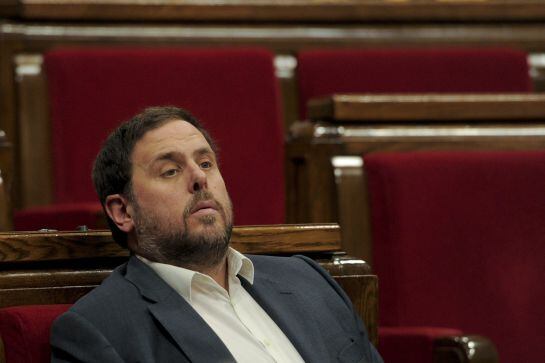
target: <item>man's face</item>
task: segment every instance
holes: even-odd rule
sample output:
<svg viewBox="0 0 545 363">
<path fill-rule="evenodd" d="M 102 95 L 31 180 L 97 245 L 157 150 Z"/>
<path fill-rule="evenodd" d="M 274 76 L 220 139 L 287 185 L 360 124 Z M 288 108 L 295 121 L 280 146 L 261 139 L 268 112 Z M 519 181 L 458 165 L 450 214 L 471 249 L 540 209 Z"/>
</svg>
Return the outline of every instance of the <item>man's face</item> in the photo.
<svg viewBox="0 0 545 363">
<path fill-rule="evenodd" d="M 216 156 L 202 134 L 190 123 L 174 119 L 156 129 L 149 131 L 136 143 L 131 156 L 132 166 L 132 194 L 126 210 L 133 216 L 137 242 L 135 252 L 155 261 L 190 267 L 194 265 L 212 265 L 219 262 L 224 255 L 228 245 L 233 219 L 232 208 L 224 181 L 218 168 Z"/>
</svg>

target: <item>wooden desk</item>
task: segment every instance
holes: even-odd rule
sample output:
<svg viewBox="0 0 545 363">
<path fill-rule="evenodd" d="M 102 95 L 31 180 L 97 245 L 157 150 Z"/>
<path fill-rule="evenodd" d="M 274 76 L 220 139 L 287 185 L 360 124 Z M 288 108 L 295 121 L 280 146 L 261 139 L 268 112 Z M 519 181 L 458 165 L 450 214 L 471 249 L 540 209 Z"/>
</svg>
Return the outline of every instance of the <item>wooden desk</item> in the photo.
<svg viewBox="0 0 545 363">
<path fill-rule="evenodd" d="M 4 0 L 0 7 L 0 16 L 21 16 L 26 19 L 39 19 L 114 20 L 177 21 L 213 20 L 236 21 L 283 21 L 298 20 L 339 22 L 354 21 L 405 21 L 426 20 L 431 19 L 447 21 L 474 20 L 495 20 L 499 18 L 507 20 L 544 20 L 545 10 L 540 0 L 503 1 L 499 0 L 464 1 L 410 0 L 404 2 L 348 0 L 339 1 L 321 0 L 256 1 L 250 0 L 227 2 L 190 2 L 182 0 L 167 1 L 147 0 L 134 1 L 116 0 L 103 1 L 97 0 Z"/>
<path fill-rule="evenodd" d="M 372 250 L 369 225 L 362 216 L 368 215 L 365 182 L 361 166 L 362 154 L 378 151 L 446 150 L 482 150 L 491 149 L 512 150 L 545 148 L 545 94 L 459 95 L 336 95 L 324 99 L 312 101 L 309 105 L 310 121 L 293 124 L 287 148 L 288 166 L 288 204 L 297 207 L 290 211 L 289 219 L 305 222 L 340 222 L 343 232 L 343 249 L 349 254 L 363 258 L 372 264 Z"/>
</svg>

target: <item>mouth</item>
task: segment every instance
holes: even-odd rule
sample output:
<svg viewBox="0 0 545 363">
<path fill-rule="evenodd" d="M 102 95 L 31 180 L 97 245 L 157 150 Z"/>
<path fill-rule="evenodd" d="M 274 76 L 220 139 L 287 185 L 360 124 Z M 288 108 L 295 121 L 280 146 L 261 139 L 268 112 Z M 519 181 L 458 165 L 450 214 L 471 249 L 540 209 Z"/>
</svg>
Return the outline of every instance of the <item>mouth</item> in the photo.
<svg viewBox="0 0 545 363">
<path fill-rule="evenodd" d="M 201 201 L 199 202 L 191 209 L 190 214 L 196 216 L 201 216 L 218 213 L 218 209 L 217 204 L 215 201 L 211 200 L 206 200 L 208 201 Z"/>
</svg>

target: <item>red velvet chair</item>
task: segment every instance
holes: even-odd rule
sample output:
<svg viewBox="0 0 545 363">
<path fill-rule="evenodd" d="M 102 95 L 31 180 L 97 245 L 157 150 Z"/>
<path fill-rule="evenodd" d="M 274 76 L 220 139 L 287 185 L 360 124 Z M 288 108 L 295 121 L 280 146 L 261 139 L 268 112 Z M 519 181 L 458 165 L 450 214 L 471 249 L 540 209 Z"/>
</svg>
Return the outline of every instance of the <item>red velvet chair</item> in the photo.
<svg viewBox="0 0 545 363">
<path fill-rule="evenodd" d="M 299 88 L 299 102 L 301 119 L 306 118 L 306 107 L 308 100 L 337 93 L 441 93 L 526 92 L 533 91 L 525 52 L 511 49 L 463 48 L 395 49 L 330 49 L 301 51 L 298 55 L 297 75 Z"/>
<path fill-rule="evenodd" d="M 6 363 L 41 363 L 49 362 L 51 353 L 49 342 L 51 324 L 58 316 L 66 311 L 71 306 L 68 304 L 54 305 L 20 306 L 0 309 L 0 336 L 4 349 L 4 357 Z"/>
<path fill-rule="evenodd" d="M 54 192 L 52 205 L 30 208 L 15 212 L 14 223 L 16 230 L 33 230 L 41 228 L 72 229 L 84 224 L 91 228 L 97 225 L 96 214 L 101 210 L 90 179 L 91 166 L 101 143 L 112 129 L 146 107 L 156 105 L 173 105 L 188 109 L 202 121 L 219 144 L 222 171 L 235 207 L 235 224 L 268 224 L 283 223 L 285 218 L 285 198 L 283 154 L 283 124 L 280 113 L 279 90 L 273 67 L 273 55 L 264 49 L 165 49 L 68 48 L 55 50 L 46 54 L 44 60 L 49 91 L 51 113 Z"/>
<path fill-rule="evenodd" d="M 377 153 L 364 156 L 364 164 L 370 197 L 372 236 L 374 251 L 374 269 L 380 280 L 380 311 L 381 325 L 390 335 L 423 326 L 448 327 L 469 333 L 483 335 L 491 339 L 498 348 L 500 362 L 545 362 L 545 289 L 543 289 L 545 245 L 545 151 L 498 152 L 431 152 Z M 382 342 L 382 354 L 387 355 L 402 348 L 392 342 L 388 346 L 388 338 Z"/>
</svg>

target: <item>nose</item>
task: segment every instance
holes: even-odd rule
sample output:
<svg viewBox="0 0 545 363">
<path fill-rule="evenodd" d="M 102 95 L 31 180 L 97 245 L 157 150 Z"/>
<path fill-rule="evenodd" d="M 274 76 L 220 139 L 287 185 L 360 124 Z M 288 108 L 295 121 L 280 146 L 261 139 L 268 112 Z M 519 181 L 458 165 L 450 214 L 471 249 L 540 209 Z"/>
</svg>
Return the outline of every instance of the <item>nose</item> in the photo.
<svg viewBox="0 0 545 363">
<path fill-rule="evenodd" d="M 193 165 L 191 172 L 190 180 L 188 184 L 189 190 L 190 193 L 194 193 L 207 188 L 207 182 L 206 173 L 197 165 Z"/>
</svg>

